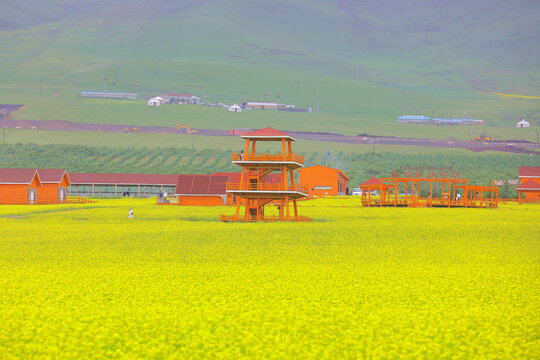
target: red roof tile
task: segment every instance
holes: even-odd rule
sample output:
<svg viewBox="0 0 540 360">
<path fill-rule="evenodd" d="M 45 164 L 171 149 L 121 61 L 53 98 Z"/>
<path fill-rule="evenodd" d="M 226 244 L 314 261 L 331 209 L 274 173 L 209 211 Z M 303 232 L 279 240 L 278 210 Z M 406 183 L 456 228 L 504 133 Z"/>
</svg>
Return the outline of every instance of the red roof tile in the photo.
<svg viewBox="0 0 540 360">
<path fill-rule="evenodd" d="M 243 135 L 242 134 L 242 138 L 247 138 L 278 139 L 292 139 L 293 141 L 296 140 L 289 135 L 285 133 L 267 126 L 266 128 L 260 129 L 255 131 L 249 132 Z"/>
<path fill-rule="evenodd" d="M 515 188 L 517 189 L 515 190 L 540 190 L 540 183 L 532 179 L 529 179 L 524 183 Z"/>
<path fill-rule="evenodd" d="M 108 184 L 112 185 L 116 184 L 129 185 L 154 185 L 175 186 L 177 183 L 178 175 L 175 174 L 171 175 L 167 174 L 163 175 L 147 174 L 90 174 L 72 173 L 69 175 L 72 184 Z"/>
<path fill-rule="evenodd" d="M 519 167 L 518 173 L 519 177 L 540 177 L 540 167 Z"/>
<path fill-rule="evenodd" d="M 218 176 L 226 176 L 228 177 L 230 182 L 233 183 L 240 183 L 241 173 L 231 172 L 214 172 L 213 175 Z"/>
<path fill-rule="evenodd" d="M 372 185 L 376 185 L 380 184 L 380 180 L 375 177 L 374 177 L 370 179 L 359 185 L 362 186 Z"/>
<path fill-rule="evenodd" d="M 229 177 L 231 183 L 240 183 L 241 175 L 241 173 L 229 172 L 216 172 L 212 175 L 216 175 L 225 176 Z M 281 181 L 281 174 L 277 173 L 273 173 L 266 175 L 264 179 L 265 183 L 269 184 L 273 184 L 280 183 Z"/>
<path fill-rule="evenodd" d="M 42 182 L 36 169 L 22 169 L 0 168 L 0 184 L 31 184 L 35 176 L 37 175 L 40 183 Z"/>
<path fill-rule="evenodd" d="M 204 195 L 226 195 L 226 184 L 229 180 L 229 176 L 221 175 L 178 175 L 178 180 L 176 185 L 175 194 Z"/>
<path fill-rule="evenodd" d="M 39 169 L 38 172 L 43 183 L 60 183 L 62 180 L 65 173 L 67 176 L 67 171 L 64 169 Z M 68 177 L 68 184 L 69 182 L 69 175 Z"/>
</svg>

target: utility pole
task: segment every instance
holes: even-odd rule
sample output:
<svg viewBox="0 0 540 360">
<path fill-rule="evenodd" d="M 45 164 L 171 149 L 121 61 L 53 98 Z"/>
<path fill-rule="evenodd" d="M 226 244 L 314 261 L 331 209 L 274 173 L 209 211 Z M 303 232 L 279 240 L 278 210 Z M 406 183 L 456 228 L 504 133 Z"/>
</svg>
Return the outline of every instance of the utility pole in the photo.
<svg viewBox="0 0 540 360">
<path fill-rule="evenodd" d="M 470 125 L 471 120 L 469 119 L 467 119 L 467 114 L 468 113 L 464 112 L 465 118 L 468 123 L 468 137 L 470 137 L 470 127 L 471 123 Z"/>
<path fill-rule="evenodd" d="M 194 139 L 195 135 L 193 132 L 192 137 L 192 145 L 191 149 L 193 152 L 194 148 Z"/>
<path fill-rule="evenodd" d="M 375 153 L 375 137 L 373 137 L 372 140 L 372 145 L 373 143 L 372 149 L 372 153 Z"/>
</svg>

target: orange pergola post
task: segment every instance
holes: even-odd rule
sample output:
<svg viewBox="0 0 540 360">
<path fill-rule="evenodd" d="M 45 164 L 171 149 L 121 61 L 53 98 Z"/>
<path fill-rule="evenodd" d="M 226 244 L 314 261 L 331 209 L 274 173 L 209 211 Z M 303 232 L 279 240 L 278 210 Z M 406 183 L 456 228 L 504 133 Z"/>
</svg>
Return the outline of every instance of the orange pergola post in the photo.
<svg viewBox="0 0 540 360">
<path fill-rule="evenodd" d="M 408 199 L 408 180 L 406 180 L 405 183 L 405 202 L 407 205 Z"/>
<path fill-rule="evenodd" d="M 398 181 L 396 178 L 394 181 L 394 207 L 397 207 L 397 203 L 398 195 L 397 197 L 398 191 Z"/>
<path fill-rule="evenodd" d="M 433 190 L 433 180 L 430 180 L 430 189 L 429 204 L 430 208 L 432 206 Z"/>
</svg>

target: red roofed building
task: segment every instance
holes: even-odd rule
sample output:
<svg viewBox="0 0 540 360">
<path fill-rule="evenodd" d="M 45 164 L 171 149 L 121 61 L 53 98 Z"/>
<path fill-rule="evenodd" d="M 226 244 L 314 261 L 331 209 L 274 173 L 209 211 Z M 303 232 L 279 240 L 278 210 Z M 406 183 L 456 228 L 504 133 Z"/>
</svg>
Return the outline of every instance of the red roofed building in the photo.
<svg viewBox="0 0 540 360">
<path fill-rule="evenodd" d="M 520 181 L 520 185 L 516 189 L 519 195 L 519 202 L 540 202 L 540 167 L 520 167 L 518 173 Z"/>
<path fill-rule="evenodd" d="M 366 181 L 359 185 L 359 186 L 362 190 L 362 194 L 365 198 L 366 194 L 370 197 L 372 193 L 375 194 L 380 193 L 381 187 L 381 181 L 375 177 L 372 177 L 372 178 Z"/>
<path fill-rule="evenodd" d="M 64 203 L 66 200 L 67 190 L 70 185 L 70 180 L 66 170 L 64 169 L 39 169 L 38 172 L 42 183 L 42 187 L 39 193 L 40 202 L 57 203 Z"/>
<path fill-rule="evenodd" d="M 309 167 L 298 169 L 299 177 L 299 184 L 306 187 L 308 191 L 308 197 L 311 198 L 327 196 L 346 195 L 348 194 L 348 181 L 351 179 L 341 170 L 320 165 L 311 166 Z"/>
<path fill-rule="evenodd" d="M 2 168 L 0 171 L 0 204 L 36 204 L 38 200 L 38 191 L 43 187 L 37 169 L 10 169 Z"/>
<path fill-rule="evenodd" d="M 375 177 L 374 177 L 370 179 L 361 184 L 360 183 L 360 187 L 370 185 L 377 185 L 381 183 L 380 180 Z"/>
<path fill-rule="evenodd" d="M 178 204 L 186 206 L 214 206 L 227 205 L 226 185 L 229 179 L 229 176 L 223 175 L 178 175 L 177 185 L 174 193 L 178 198 Z"/>
</svg>

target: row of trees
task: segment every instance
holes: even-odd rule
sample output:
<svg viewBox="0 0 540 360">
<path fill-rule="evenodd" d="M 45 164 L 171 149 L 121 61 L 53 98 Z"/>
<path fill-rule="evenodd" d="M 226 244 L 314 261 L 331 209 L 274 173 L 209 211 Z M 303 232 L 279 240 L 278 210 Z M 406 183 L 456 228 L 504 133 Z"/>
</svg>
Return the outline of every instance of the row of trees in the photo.
<svg viewBox="0 0 540 360">
<path fill-rule="evenodd" d="M 238 167 L 231 164 L 230 150 L 218 150 L 208 149 L 196 151 L 185 148 L 111 148 L 65 145 L 15 144 L 0 146 L 0 167 L 33 168 L 66 168 L 69 172 L 106 173 L 148 173 L 173 174 L 180 173 L 209 174 L 216 172 L 240 171 Z M 357 154 L 338 152 L 313 152 L 305 154 L 306 166 L 319 164 L 342 169 L 351 179 L 349 187 L 352 189 L 362 182 L 372 177 L 391 177 L 397 172 L 409 171 L 413 177 L 418 170 L 424 176 L 435 168 L 445 168 L 440 171 L 433 171 L 436 176 L 456 176 L 469 180 L 469 184 L 489 185 L 495 180 L 504 180 L 506 185 L 501 186 L 500 195 L 505 198 L 518 196 L 514 185 L 509 185 L 506 180 L 517 179 L 518 166 L 535 166 L 538 162 L 535 156 L 511 154 L 454 154 L 450 153 L 428 154 L 403 154 L 386 152 Z"/>
</svg>

